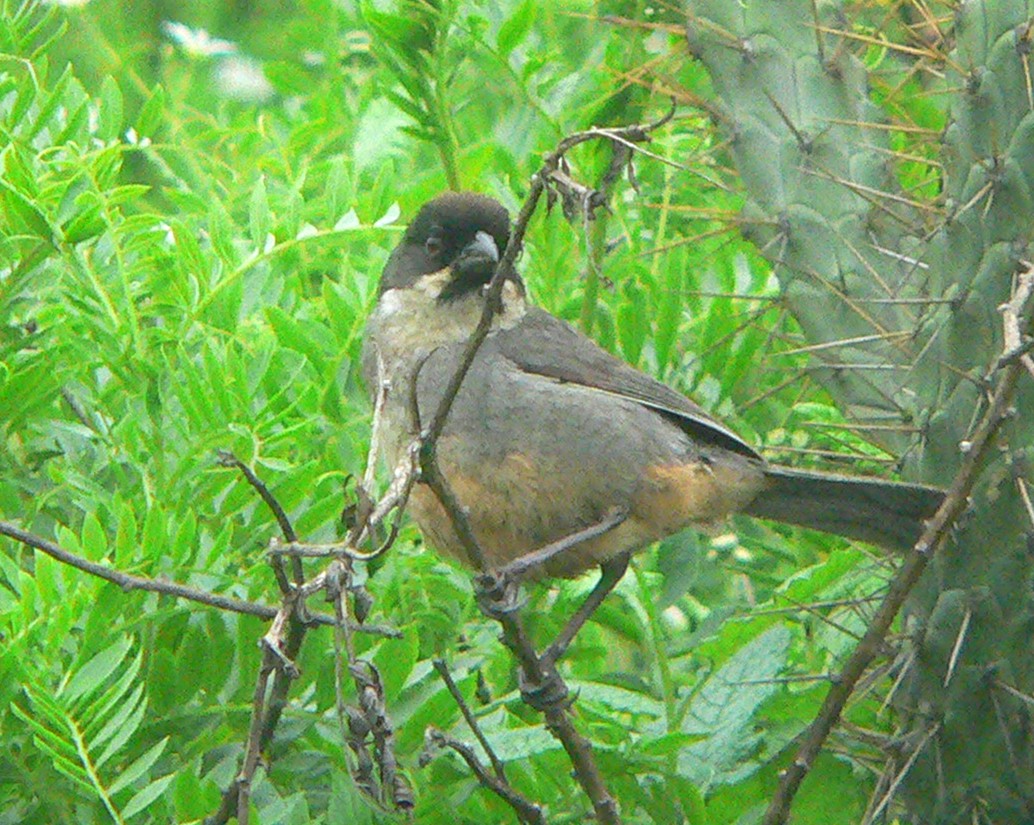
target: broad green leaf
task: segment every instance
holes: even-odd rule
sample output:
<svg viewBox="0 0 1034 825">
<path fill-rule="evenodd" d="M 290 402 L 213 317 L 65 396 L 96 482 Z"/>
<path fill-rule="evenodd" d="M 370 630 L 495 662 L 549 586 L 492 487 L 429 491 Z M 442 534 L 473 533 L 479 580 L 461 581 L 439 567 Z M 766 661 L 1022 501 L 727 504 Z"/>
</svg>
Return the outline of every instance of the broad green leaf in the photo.
<svg viewBox="0 0 1034 825">
<path fill-rule="evenodd" d="M 169 741 L 169 737 L 165 737 L 149 749 L 119 773 L 118 777 L 111 784 L 108 788 L 109 794 L 113 796 L 121 790 L 134 782 L 148 771 L 163 753 Z"/>
<path fill-rule="evenodd" d="M 331 775 L 330 794 L 327 817 L 327 822 L 352 823 L 356 825 L 371 825 L 374 821 L 372 810 L 348 773 L 343 771 L 334 771 Z"/>
<path fill-rule="evenodd" d="M 732 656 L 696 691 L 687 708 L 682 729 L 684 733 L 707 736 L 706 740 L 686 747 L 679 759 L 680 772 L 701 786 L 734 782 L 750 775 L 758 766 L 751 758 L 759 743 L 759 727 L 755 723 L 755 714 L 766 699 L 781 687 L 774 681 L 786 665 L 791 636 L 786 628 L 777 625 L 751 641 Z"/>
<path fill-rule="evenodd" d="M 531 0 L 524 0 L 507 20 L 502 24 L 497 35 L 496 44 L 499 51 L 503 57 L 508 57 L 513 50 L 526 38 L 534 20 L 537 4 Z"/>
<path fill-rule="evenodd" d="M 158 798 L 163 795 L 168 787 L 175 777 L 175 774 L 171 773 L 152 782 L 132 797 L 122 811 L 123 817 L 128 820 L 148 807 Z"/>
<path fill-rule="evenodd" d="M 510 728 L 486 725 L 484 731 L 490 744 L 501 760 L 516 763 L 534 756 L 558 750 L 562 745 L 541 725 Z"/>
<path fill-rule="evenodd" d="M 262 251 L 265 247 L 271 226 L 271 218 L 268 197 L 265 182 L 265 176 L 259 178 L 252 191 L 249 210 L 250 234 L 253 245 L 257 250 Z"/>
<path fill-rule="evenodd" d="M 86 698 L 100 687 L 123 663 L 133 644 L 132 638 L 123 636 L 106 649 L 96 654 L 78 670 L 61 692 L 63 702 L 74 703 Z"/>
<path fill-rule="evenodd" d="M 156 85 L 152 91 L 150 96 L 140 111 L 136 123 L 136 130 L 141 138 L 155 138 L 166 116 L 165 111 L 165 91 L 161 85 Z"/>
<path fill-rule="evenodd" d="M 99 118 L 97 133 L 102 140 L 109 140 L 118 138 L 122 131 L 123 125 L 123 98 L 117 82 L 112 76 L 108 75 L 102 82 L 100 93 Z"/>
</svg>

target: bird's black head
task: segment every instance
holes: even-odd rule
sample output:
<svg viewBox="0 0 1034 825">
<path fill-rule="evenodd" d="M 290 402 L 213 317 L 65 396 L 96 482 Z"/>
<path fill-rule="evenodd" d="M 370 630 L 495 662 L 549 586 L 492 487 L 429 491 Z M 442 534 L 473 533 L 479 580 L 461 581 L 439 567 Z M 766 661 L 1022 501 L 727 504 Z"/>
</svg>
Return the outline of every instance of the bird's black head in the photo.
<svg viewBox="0 0 1034 825">
<path fill-rule="evenodd" d="M 490 197 L 473 193 L 446 193 L 425 204 L 409 226 L 402 241 L 389 258 L 380 282 L 380 293 L 393 289 L 412 287 L 423 276 L 449 269 L 450 279 L 439 295 L 439 300 L 446 301 L 462 296 L 488 283 L 509 240 L 510 220 L 506 208 Z"/>
</svg>

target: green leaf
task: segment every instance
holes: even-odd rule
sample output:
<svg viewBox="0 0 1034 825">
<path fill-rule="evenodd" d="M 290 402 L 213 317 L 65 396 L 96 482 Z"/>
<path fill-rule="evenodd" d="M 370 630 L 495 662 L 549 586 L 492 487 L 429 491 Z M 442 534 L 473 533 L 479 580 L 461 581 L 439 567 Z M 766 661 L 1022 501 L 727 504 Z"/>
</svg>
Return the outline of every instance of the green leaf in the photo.
<svg viewBox="0 0 1034 825">
<path fill-rule="evenodd" d="M 527 36 L 535 17 L 536 8 L 537 4 L 531 0 L 524 0 L 515 11 L 502 25 L 499 30 L 496 42 L 497 48 L 505 59 Z"/>
<path fill-rule="evenodd" d="M 116 81 L 111 75 L 107 75 L 102 82 L 100 94 L 99 119 L 97 133 L 102 140 L 113 140 L 119 137 L 123 128 L 123 99 L 122 94 Z"/>
<path fill-rule="evenodd" d="M 664 710 L 662 703 L 643 693 L 612 685 L 586 681 L 572 682 L 572 687 L 576 688 L 580 696 L 587 701 L 598 702 L 613 710 L 622 712 L 659 718 L 663 716 Z"/>
<path fill-rule="evenodd" d="M 129 504 L 123 504 L 119 510 L 118 523 L 114 545 L 115 549 L 114 557 L 117 564 L 124 564 L 135 556 L 139 550 L 136 518 Z"/>
<path fill-rule="evenodd" d="M 61 76 L 45 96 L 32 123 L 32 128 L 23 135 L 24 139 L 29 140 L 34 139 L 43 129 L 52 128 L 56 130 L 59 125 L 55 116 L 59 109 L 69 104 L 66 98 L 66 91 L 74 80 L 73 68 L 69 64 L 64 70 Z"/>
<path fill-rule="evenodd" d="M 105 531 L 94 513 L 88 513 L 84 520 L 81 536 L 81 546 L 84 554 L 91 560 L 98 560 L 106 556 L 108 543 Z"/>
<path fill-rule="evenodd" d="M 7 184 L 23 195 L 27 200 L 37 201 L 40 197 L 38 160 L 32 157 L 30 153 L 16 144 L 11 144 L 2 152 L 4 173 L 0 179 L 5 179 Z"/>
<path fill-rule="evenodd" d="M 401 639 L 385 640 L 373 656 L 373 662 L 380 673 L 384 685 L 385 697 L 389 704 L 395 700 L 405 684 L 416 663 L 419 652 L 419 636 L 415 633 L 404 633 Z"/>
<path fill-rule="evenodd" d="M 117 735 L 127 730 L 127 722 L 133 715 L 138 713 L 146 703 L 143 697 L 144 693 L 144 684 L 138 684 L 126 695 L 121 694 L 114 696 L 118 709 L 90 739 L 91 747 L 96 749 L 109 742 Z M 117 748 L 97 760 L 98 767 L 117 753 Z M 112 706 L 108 705 L 105 709 L 106 712 Z"/>
<path fill-rule="evenodd" d="M 755 715 L 764 701 L 780 688 L 774 681 L 785 666 L 791 638 L 788 630 L 782 626 L 775 626 L 751 641 L 735 653 L 706 681 L 689 702 L 682 729 L 683 733 L 707 736 L 705 740 L 685 748 L 679 760 L 680 771 L 699 785 L 734 782 L 751 775 L 758 765 L 750 758 L 758 746 L 759 728 L 755 723 Z"/>
<path fill-rule="evenodd" d="M 142 699 L 135 704 L 127 703 L 126 708 L 128 712 L 120 716 L 121 726 L 109 742 L 106 748 L 95 760 L 98 766 L 102 766 L 120 751 L 140 727 L 147 709 L 147 699 Z"/>
<path fill-rule="evenodd" d="M 36 735 L 41 740 L 39 744 L 46 747 L 51 755 L 66 759 L 71 759 L 75 757 L 75 750 L 65 738 L 65 719 L 63 715 L 56 713 L 43 702 L 40 696 L 26 686 L 25 692 L 32 702 L 32 706 L 36 713 L 31 713 L 23 709 L 16 703 L 11 704 L 12 713 L 32 728 Z M 57 734 L 37 717 L 44 717 L 52 726 L 62 729 L 62 735 Z"/>
<path fill-rule="evenodd" d="M 127 184 L 119 186 L 113 187 L 105 193 L 105 199 L 108 205 L 111 206 L 134 202 L 151 191 L 152 186 L 144 184 Z"/>
<path fill-rule="evenodd" d="M 144 558 L 157 558 L 162 553 L 167 541 L 166 522 L 165 514 L 158 505 L 154 504 L 150 508 L 145 517 L 141 542 Z"/>
<path fill-rule="evenodd" d="M 119 773 L 118 777 L 108 788 L 109 794 L 113 796 L 121 790 L 134 782 L 148 771 L 163 753 L 169 741 L 169 737 L 164 737 Z"/>
<path fill-rule="evenodd" d="M 165 107 L 165 92 L 161 84 L 155 86 L 149 98 L 140 111 L 136 123 L 136 130 L 140 138 L 147 138 L 154 139 L 166 118 Z"/>
<path fill-rule="evenodd" d="M 343 157 L 336 157 L 330 164 L 325 186 L 325 195 L 327 206 L 327 223 L 334 221 L 341 212 L 344 206 L 353 200 L 353 188 L 346 162 Z"/>
<path fill-rule="evenodd" d="M 124 636 L 109 647 L 98 653 L 79 669 L 61 692 L 62 700 L 69 703 L 75 703 L 97 690 L 116 670 L 123 662 L 133 643 L 131 638 Z"/>
<path fill-rule="evenodd" d="M 175 777 L 173 772 L 152 782 L 131 798 L 122 811 L 122 815 L 127 820 L 144 810 L 163 794 Z"/>
<path fill-rule="evenodd" d="M 16 233 L 34 236 L 46 241 L 52 241 L 53 233 L 46 218 L 40 210 L 20 192 L 13 188 L 4 178 L 0 176 L 0 207 L 3 211 L 9 223 Z"/>
<path fill-rule="evenodd" d="M 68 221 L 62 226 L 62 234 L 65 241 L 71 244 L 77 244 L 91 239 L 102 233 L 106 227 L 100 206 L 94 193 L 83 193 L 88 197 L 77 199 L 79 211 Z"/>
<path fill-rule="evenodd" d="M 486 728 L 485 735 L 493 749 L 504 762 L 519 762 L 535 756 L 552 752 L 561 748 L 560 743 L 541 725 L 512 728 Z"/>
<path fill-rule="evenodd" d="M 320 343 L 314 338 L 306 324 L 302 324 L 278 307 L 269 307 L 265 313 L 277 336 L 277 340 L 284 346 L 297 351 L 305 355 L 313 366 L 322 372 L 327 359 L 327 354 Z"/>
<path fill-rule="evenodd" d="M 699 532 L 691 528 L 666 539 L 661 543 L 658 553 L 658 567 L 663 576 L 663 587 L 658 598 L 658 606 L 663 609 L 675 603 L 692 588 L 700 573 L 701 566 L 706 550 L 702 543 Z"/>
<path fill-rule="evenodd" d="M 655 757 L 668 756 L 679 752 L 683 747 L 703 740 L 706 736 L 702 734 L 691 734 L 680 732 L 673 732 L 657 736 L 643 737 L 637 744 L 637 751 L 643 755 Z"/>
<path fill-rule="evenodd" d="M 250 237 L 255 248 L 260 252 L 265 248 L 271 225 L 271 219 L 269 205 L 264 176 L 262 176 L 254 186 L 250 200 L 249 213 Z"/>
<path fill-rule="evenodd" d="M 240 257 L 234 244 L 235 234 L 235 228 L 228 212 L 220 201 L 214 200 L 210 207 L 207 224 L 209 236 L 216 254 L 229 266 L 233 267 L 237 266 Z"/>
<path fill-rule="evenodd" d="M 103 744 L 113 733 L 105 730 L 119 724 L 109 716 L 116 706 L 133 705 L 138 701 L 139 696 L 126 696 L 136 682 L 143 660 L 143 651 L 139 651 L 132 661 L 124 665 L 123 670 L 118 679 L 97 699 L 90 703 L 90 713 L 95 718 L 88 723 L 84 732 L 86 737 L 96 746 Z M 137 684 L 135 690 L 142 693 L 143 685 Z"/>
<path fill-rule="evenodd" d="M 356 825 L 371 825 L 374 821 L 371 807 L 357 788 L 349 773 L 342 771 L 333 771 L 330 777 L 330 795 L 327 814 L 327 823 L 348 823 Z"/>
</svg>

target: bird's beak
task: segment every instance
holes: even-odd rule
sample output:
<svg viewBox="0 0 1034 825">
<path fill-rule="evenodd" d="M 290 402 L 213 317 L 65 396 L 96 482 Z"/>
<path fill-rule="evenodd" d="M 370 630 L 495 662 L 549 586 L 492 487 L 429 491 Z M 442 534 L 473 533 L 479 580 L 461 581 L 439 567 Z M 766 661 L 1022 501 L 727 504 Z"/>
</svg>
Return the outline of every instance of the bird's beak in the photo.
<svg viewBox="0 0 1034 825">
<path fill-rule="evenodd" d="M 461 252 L 459 260 L 466 264 L 487 259 L 494 265 L 498 263 L 500 257 L 500 253 L 494 238 L 488 233 L 484 231 L 478 231 L 473 239 Z"/>
<path fill-rule="evenodd" d="M 451 278 L 438 295 L 439 301 L 445 302 L 466 294 L 472 293 L 490 282 L 495 272 L 500 259 L 499 249 L 493 237 L 485 231 L 478 231 L 471 242 L 466 245 L 450 266 Z"/>
</svg>

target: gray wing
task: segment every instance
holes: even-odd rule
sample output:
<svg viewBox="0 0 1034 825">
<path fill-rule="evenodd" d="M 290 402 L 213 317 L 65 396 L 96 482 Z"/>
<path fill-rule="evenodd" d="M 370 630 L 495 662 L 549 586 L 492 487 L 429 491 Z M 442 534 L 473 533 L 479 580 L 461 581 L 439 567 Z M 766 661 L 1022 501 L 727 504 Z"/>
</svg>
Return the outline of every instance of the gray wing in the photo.
<svg viewBox="0 0 1034 825">
<path fill-rule="evenodd" d="M 529 307 L 527 313 L 516 326 L 496 333 L 491 337 L 501 353 L 525 372 L 595 389 L 632 400 L 666 415 L 694 439 L 715 445 L 754 459 L 760 459 L 759 454 L 734 433 L 685 396 L 614 357 L 565 322 L 536 307 Z"/>
</svg>

